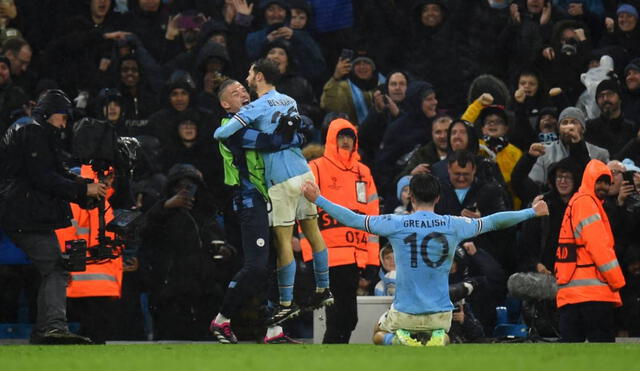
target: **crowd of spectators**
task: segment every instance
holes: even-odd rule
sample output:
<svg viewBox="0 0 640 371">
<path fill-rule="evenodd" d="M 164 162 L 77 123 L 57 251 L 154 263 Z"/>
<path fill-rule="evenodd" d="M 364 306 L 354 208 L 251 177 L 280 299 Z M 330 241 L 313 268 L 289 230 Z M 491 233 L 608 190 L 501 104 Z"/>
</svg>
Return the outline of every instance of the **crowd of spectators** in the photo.
<svg viewBox="0 0 640 371">
<path fill-rule="evenodd" d="M 613 173 L 613 185 L 605 205 L 615 238 L 615 248 L 628 285 L 621 291 L 624 305 L 618 309 L 616 326 L 619 336 L 640 336 L 640 237 L 638 230 L 640 194 L 622 178 L 626 171 L 640 171 L 640 3 L 635 0 L 254 0 L 13 0 L 0 2 L 0 138 L 12 123 L 27 116 L 41 92 L 57 87 L 74 99 L 74 121 L 87 117 L 111 121 L 119 136 L 137 137 L 142 147 L 131 179 L 110 202 L 115 209 L 137 209 L 148 213 L 140 245 L 140 270 L 125 271 L 125 289 L 129 294 L 150 293 L 151 310 L 171 319 L 186 315 L 175 300 L 190 295 L 184 288 L 206 280 L 216 282 L 195 295 L 204 299 L 189 310 L 216 313 L 226 284 L 237 268 L 241 253 L 204 268 L 196 251 L 207 238 L 203 225 L 236 246 L 241 246 L 238 223 L 230 203 L 230 189 L 224 185 L 223 162 L 212 134 L 226 114 L 219 103 L 217 87 L 229 77 L 244 82 L 250 63 L 260 57 L 276 60 L 282 74 L 277 90 L 296 99 L 299 112 L 311 120 L 315 128 L 307 154 L 314 153 L 313 144 L 322 144 L 329 124 L 336 116 L 348 119 L 357 129 L 361 161 L 371 169 L 381 200 L 381 212 L 408 212 L 400 194 L 409 176 L 426 172 L 436 175 L 444 185 L 436 213 L 478 217 L 526 206 L 541 193 L 551 209 L 550 217 L 528 221 L 521 228 L 489 233 L 464 244 L 454 275 L 481 274 L 487 294 L 472 296 L 454 320 L 462 324 L 467 317 L 476 323 L 473 338 L 489 336 L 496 322 L 495 307 L 505 301 L 507 275 L 521 270 L 552 274 L 559 229 L 567 202 L 579 186 L 586 162 L 594 158 L 606 162 Z M 192 218 L 167 220 L 161 204 L 171 197 L 171 185 L 179 180 L 175 164 L 192 164 L 203 190 Z M 16 289 L 33 285 L 33 270 L 2 265 L 0 269 L 0 322 L 16 319 Z M 172 338 L 172 327 L 155 329 L 158 338 Z M 168 296 L 165 280 L 180 277 Z M 183 321 L 201 324 L 207 321 L 195 315 Z M 183 335 L 177 327 L 178 337 L 204 338 L 206 334 Z M 121 335 L 130 338 L 141 338 L 142 326 L 137 334 Z M 640 172 L 634 175 L 635 186 L 640 188 Z M 184 265 L 176 272 L 170 261 Z M 69 124 L 67 138 L 74 137 Z M 69 158 L 69 167 L 79 163 Z"/>
</svg>

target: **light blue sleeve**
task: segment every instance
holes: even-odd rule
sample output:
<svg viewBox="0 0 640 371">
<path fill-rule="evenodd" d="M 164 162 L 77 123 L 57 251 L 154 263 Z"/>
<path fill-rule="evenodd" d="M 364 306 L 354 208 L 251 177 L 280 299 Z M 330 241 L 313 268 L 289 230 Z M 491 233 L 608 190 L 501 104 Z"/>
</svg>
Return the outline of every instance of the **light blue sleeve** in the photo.
<svg viewBox="0 0 640 371">
<path fill-rule="evenodd" d="M 531 208 L 515 211 L 500 212 L 478 219 L 474 219 L 459 217 L 452 217 L 452 220 L 456 220 L 456 227 L 457 235 L 462 239 L 466 239 L 474 237 L 481 234 L 496 230 L 507 228 L 515 225 L 519 223 L 535 217 L 535 211 Z"/>
<path fill-rule="evenodd" d="M 350 210 L 339 205 L 335 204 L 321 196 L 315 201 L 316 205 L 322 208 L 330 215 L 344 225 L 366 231 L 373 234 L 385 236 L 392 234 L 397 230 L 395 220 L 392 215 L 387 215 L 373 216 L 358 214 Z"/>
<path fill-rule="evenodd" d="M 241 129 L 247 125 L 241 121 L 234 115 L 226 124 L 217 128 L 214 133 L 214 139 L 221 141 L 227 139 Z"/>
<path fill-rule="evenodd" d="M 249 127 L 260 115 L 263 111 L 263 108 L 259 101 L 255 101 L 241 108 L 239 112 L 237 113 L 224 125 L 215 130 L 214 135 L 214 139 L 219 140 L 225 140 L 244 127 Z"/>
</svg>

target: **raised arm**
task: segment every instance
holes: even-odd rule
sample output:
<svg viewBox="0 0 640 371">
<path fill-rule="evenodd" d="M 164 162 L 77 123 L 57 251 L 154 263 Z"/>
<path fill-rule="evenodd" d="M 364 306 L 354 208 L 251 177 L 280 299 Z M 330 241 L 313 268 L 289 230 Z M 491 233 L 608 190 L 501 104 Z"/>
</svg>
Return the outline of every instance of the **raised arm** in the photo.
<svg viewBox="0 0 640 371">
<path fill-rule="evenodd" d="M 472 219 L 473 223 L 466 217 L 466 223 L 459 223 L 457 230 L 460 237 L 464 239 L 471 238 L 484 233 L 496 230 L 507 228 L 534 217 L 539 216 L 549 215 L 548 207 L 545 201 L 542 200 L 542 196 L 537 196 L 533 202 L 533 207 L 517 211 L 512 211 L 500 212 L 484 217 L 477 219 Z"/>
</svg>

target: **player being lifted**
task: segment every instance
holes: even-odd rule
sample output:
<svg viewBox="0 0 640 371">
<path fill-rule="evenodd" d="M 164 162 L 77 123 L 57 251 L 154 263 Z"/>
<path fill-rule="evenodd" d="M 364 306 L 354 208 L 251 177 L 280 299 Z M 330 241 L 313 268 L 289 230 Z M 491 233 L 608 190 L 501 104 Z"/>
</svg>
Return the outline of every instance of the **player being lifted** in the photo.
<svg viewBox="0 0 640 371">
<path fill-rule="evenodd" d="M 317 223 L 317 207 L 302 196 L 301 191 L 302 184 L 306 181 L 315 180 L 300 149 L 289 148 L 284 150 L 262 154 L 265 166 L 265 179 L 272 207 L 271 220 L 277 249 L 277 274 L 280 302 L 274 313 L 271 324 L 277 324 L 298 315 L 300 309 L 293 301 L 293 289 L 296 269 L 291 242 L 295 220 L 299 221 L 302 231 L 312 245 L 316 291 L 309 301 L 309 309 L 332 304 L 333 298 L 329 290 L 328 252 Z M 247 83 L 250 89 L 256 92 L 259 98 L 245 106 L 224 125 L 215 131 L 214 138 L 218 140 L 225 140 L 244 127 L 250 127 L 268 133 L 273 133 L 277 127 L 282 116 L 294 116 L 298 114 L 296 102 L 290 97 L 276 91 L 275 85 L 281 75 L 277 63 L 266 59 L 260 59 L 252 64 L 248 72 Z"/>
<path fill-rule="evenodd" d="M 310 181 L 303 185 L 304 196 L 345 225 L 388 238 L 392 245 L 396 266 L 396 294 L 390 310 L 384 314 L 374 330 L 373 343 L 380 345 L 402 344 L 412 346 L 442 346 L 448 343 L 448 333 L 451 323 L 453 306 L 449 297 L 448 276 L 456 246 L 462 241 L 486 232 L 509 227 L 536 216 L 549 215 L 546 203 L 539 198 L 534 199 L 533 208 L 509 212 L 501 212 L 477 219 L 436 214 L 433 210 L 439 199 L 440 185 L 435 176 L 422 174 L 414 176 L 410 183 L 411 200 L 415 213 L 408 215 L 392 215 L 370 216 L 358 214 L 331 202 L 321 196 L 318 186 Z M 422 342 L 411 335 L 427 336 Z"/>
</svg>

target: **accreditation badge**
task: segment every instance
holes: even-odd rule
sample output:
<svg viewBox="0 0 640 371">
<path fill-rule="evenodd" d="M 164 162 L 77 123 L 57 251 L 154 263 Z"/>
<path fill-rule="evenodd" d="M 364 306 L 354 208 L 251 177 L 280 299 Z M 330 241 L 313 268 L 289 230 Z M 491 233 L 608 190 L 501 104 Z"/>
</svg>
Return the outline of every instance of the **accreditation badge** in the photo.
<svg viewBox="0 0 640 371">
<path fill-rule="evenodd" d="M 360 181 L 356 181 L 356 188 L 357 202 L 362 203 L 367 203 L 366 184 L 366 182 Z"/>
</svg>

